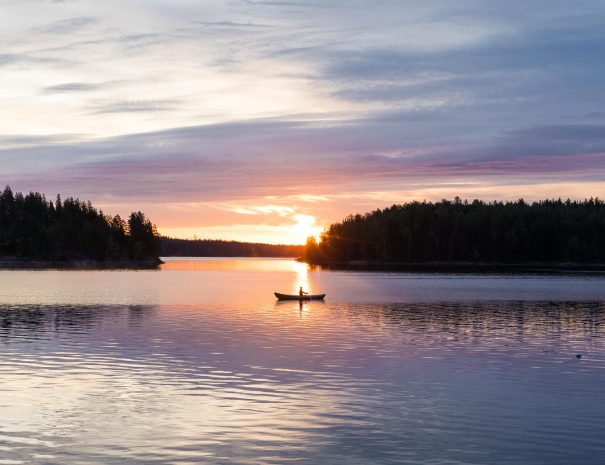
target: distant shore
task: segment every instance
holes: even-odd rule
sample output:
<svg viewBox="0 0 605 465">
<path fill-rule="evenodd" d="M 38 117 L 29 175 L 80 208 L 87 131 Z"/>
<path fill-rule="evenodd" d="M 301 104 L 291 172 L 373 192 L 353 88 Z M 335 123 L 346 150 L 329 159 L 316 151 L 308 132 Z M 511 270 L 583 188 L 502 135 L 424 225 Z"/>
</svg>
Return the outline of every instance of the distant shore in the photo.
<svg viewBox="0 0 605 465">
<path fill-rule="evenodd" d="M 111 261 L 105 260 L 72 259 L 68 260 L 43 260 L 16 258 L 10 257 L 0 257 L 0 269 L 55 269 L 78 270 L 103 269 L 156 269 L 164 262 L 160 259 L 142 260 L 138 261 L 132 260 Z"/>
<path fill-rule="evenodd" d="M 504 271 L 515 272 L 568 272 L 605 273 L 605 263 L 589 263 L 567 262 L 556 263 L 546 262 L 502 263 L 492 262 L 468 262 L 460 261 L 444 262 L 440 261 L 426 262 L 394 262 L 361 260 L 339 261 L 307 261 L 302 258 L 296 260 L 313 266 L 317 266 L 328 269 L 352 270 L 401 271 L 437 271 L 470 272 Z"/>
</svg>

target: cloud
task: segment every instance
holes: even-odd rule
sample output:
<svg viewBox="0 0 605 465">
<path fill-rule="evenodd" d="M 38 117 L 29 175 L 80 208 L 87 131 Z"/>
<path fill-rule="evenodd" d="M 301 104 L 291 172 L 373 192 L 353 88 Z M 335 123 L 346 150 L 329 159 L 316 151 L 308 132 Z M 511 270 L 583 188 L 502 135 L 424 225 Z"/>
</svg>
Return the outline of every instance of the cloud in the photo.
<svg viewBox="0 0 605 465">
<path fill-rule="evenodd" d="M 240 206 L 232 208 L 231 211 L 240 214 L 250 215 L 271 214 L 276 214 L 282 217 L 289 216 L 294 214 L 294 209 L 290 207 L 283 206 L 277 205 L 263 205 L 259 206 L 244 207 Z"/>
<path fill-rule="evenodd" d="M 40 3 L 37 17 L 28 16 L 20 1 L 6 7 L 8 35 L 17 39 L 3 41 L 0 60 L 5 78 L 0 113 L 7 134 L 0 137 L 0 169 L 6 181 L 53 194 L 60 191 L 85 197 L 166 203 L 207 201 L 241 206 L 241 212 L 262 214 L 250 205 L 281 205 L 284 198 L 311 208 L 326 208 L 337 195 L 355 193 L 355 206 L 376 191 L 400 192 L 405 186 L 455 190 L 470 183 L 494 186 L 519 183 L 598 182 L 605 173 L 604 95 L 601 75 L 605 74 L 605 17 L 598 1 L 529 0 L 499 3 L 470 0 L 417 2 L 396 0 L 308 2 L 293 0 L 218 2 L 125 2 L 119 6 L 99 2 L 83 7 L 76 3 L 58 7 Z"/>
<path fill-rule="evenodd" d="M 93 83 L 77 82 L 71 82 L 49 86 L 43 88 L 43 92 L 48 94 L 57 93 L 82 92 L 88 92 L 98 90 L 104 87 L 102 84 Z"/>
<path fill-rule="evenodd" d="M 72 134 L 62 133 L 64 134 L 40 135 L 17 135 L 5 134 L 0 137 L 0 150 L 4 150 L 9 149 L 18 151 L 26 147 L 32 148 L 34 151 L 39 149 L 41 146 L 45 148 L 56 144 L 63 146 L 68 141 L 75 143 L 82 140 L 83 136 L 80 134 Z"/>
<path fill-rule="evenodd" d="M 49 64 L 56 65 L 63 65 L 67 64 L 67 61 L 61 58 L 53 57 L 47 57 L 35 54 L 25 53 L 6 53 L 4 54 L 0 53 L 0 67 L 17 66 L 28 69 L 37 67 L 41 65 L 45 65 Z"/>
<path fill-rule="evenodd" d="M 246 4 L 257 6 L 281 7 L 312 8 L 336 8 L 336 5 L 331 4 L 328 2 L 318 2 L 300 1 L 278 0 L 244 0 Z"/>
<path fill-rule="evenodd" d="M 424 99 L 437 95 L 451 98 L 461 94 L 472 103 L 497 100 L 508 105 L 515 105 L 515 99 L 525 99 L 535 101 L 563 90 L 580 91 L 585 88 L 588 95 L 598 84 L 598 77 L 605 72 L 605 63 L 599 59 L 601 50 L 605 47 L 605 35 L 590 31 L 570 37 L 557 30 L 528 33 L 513 37 L 496 37 L 480 44 L 453 50 L 429 52 L 415 52 L 379 49 L 332 52 L 317 78 L 337 83 L 334 93 L 337 97 L 355 101 L 377 100 L 391 103 L 411 98 Z"/>
<path fill-rule="evenodd" d="M 34 28 L 34 31 L 38 33 L 49 34 L 63 34 L 76 32 L 85 28 L 98 22 L 98 18 L 88 17 L 75 17 L 54 21 Z"/>
<path fill-rule="evenodd" d="M 193 21 L 193 23 L 199 25 L 204 26 L 209 28 L 226 29 L 230 30 L 245 29 L 262 29 L 271 28 L 272 26 L 268 24 L 256 23 L 248 22 L 244 22 L 228 21 L 224 20 L 222 21 Z"/>
<path fill-rule="evenodd" d="M 0 151 L 0 165 L 18 157 L 31 185 L 52 192 L 63 189 L 73 192 L 84 192 L 91 197 L 111 195 L 120 198 L 170 199 L 174 201 L 220 201 L 271 196 L 295 196 L 307 192 L 320 197 L 344 191 L 368 191 L 412 182 L 437 183 L 454 178 L 466 179 L 498 176 L 501 180 L 517 178 L 584 181 L 605 174 L 605 126 L 534 127 L 507 133 L 489 142 L 477 141 L 458 147 L 446 143 L 432 148 L 405 142 L 405 136 L 395 139 L 397 124 L 374 123 L 366 120 L 326 127 L 317 123 L 263 120 L 235 123 L 181 128 L 119 137 L 67 146 L 57 145 L 43 149 L 30 147 Z M 558 137 L 559 144 L 553 144 L 552 137 Z M 394 148 L 403 154 L 389 152 Z"/>
<path fill-rule="evenodd" d="M 102 101 L 95 103 L 91 106 L 93 113 L 97 114 L 110 113 L 121 113 L 144 112 L 161 112 L 175 110 L 184 103 L 182 101 L 174 99 L 168 100 L 131 100 L 111 102 Z"/>
</svg>

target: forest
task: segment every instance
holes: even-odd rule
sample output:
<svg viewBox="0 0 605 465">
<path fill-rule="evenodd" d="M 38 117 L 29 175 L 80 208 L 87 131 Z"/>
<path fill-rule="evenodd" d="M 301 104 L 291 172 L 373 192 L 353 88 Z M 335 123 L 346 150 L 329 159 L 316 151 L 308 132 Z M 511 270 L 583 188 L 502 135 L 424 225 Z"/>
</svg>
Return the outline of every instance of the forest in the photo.
<svg viewBox="0 0 605 465">
<path fill-rule="evenodd" d="M 127 221 L 117 215 L 108 217 L 88 203 L 72 198 L 61 200 L 59 195 L 54 202 L 46 199 L 44 195 L 33 191 L 28 194 L 15 193 L 7 186 L 0 195 L 0 259 L 19 259 L 61 261 L 77 261 L 82 260 L 124 262 L 135 261 L 159 262 L 160 242 L 156 228 L 142 212 L 133 212 Z"/>
<path fill-rule="evenodd" d="M 161 237 L 161 256 L 220 257 L 300 257 L 303 252 L 303 246 L 297 245 L 278 245 L 259 243 L 250 243 L 234 241 L 199 239 L 190 240 Z"/>
<path fill-rule="evenodd" d="M 363 261 L 411 263 L 448 262 L 503 263 L 605 263 L 605 203 L 597 198 L 578 201 L 547 200 L 530 203 L 520 200 L 512 202 L 463 201 L 458 197 L 453 201 L 443 200 L 439 202 L 412 202 L 366 213 L 349 216 L 342 221 L 331 225 L 322 235 L 319 243 L 313 238 L 308 239 L 304 253 L 305 261 L 312 263 Z"/>
</svg>

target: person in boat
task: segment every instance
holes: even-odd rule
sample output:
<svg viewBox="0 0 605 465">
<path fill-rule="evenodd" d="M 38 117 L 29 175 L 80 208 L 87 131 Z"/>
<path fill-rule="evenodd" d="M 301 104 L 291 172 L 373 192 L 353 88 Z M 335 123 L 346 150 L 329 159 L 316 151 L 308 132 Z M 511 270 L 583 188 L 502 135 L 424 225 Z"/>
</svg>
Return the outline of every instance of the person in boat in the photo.
<svg viewBox="0 0 605 465">
<path fill-rule="evenodd" d="M 304 292 L 302 286 L 301 286 L 299 290 L 299 296 L 302 297 L 309 294 L 308 292 Z"/>
</svg>

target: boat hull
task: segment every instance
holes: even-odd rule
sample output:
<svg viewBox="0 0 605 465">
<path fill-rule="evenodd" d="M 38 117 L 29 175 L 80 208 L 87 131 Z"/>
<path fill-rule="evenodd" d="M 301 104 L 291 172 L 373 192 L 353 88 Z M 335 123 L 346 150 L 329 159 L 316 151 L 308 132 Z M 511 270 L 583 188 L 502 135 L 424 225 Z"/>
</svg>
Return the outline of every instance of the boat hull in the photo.
<svg viewBox="0 0 605 465">
<path fill-rule="evenodd" d="M 326 294 L 306 295 L 301 296 L 299 295 L 293 295 L 285 294 L 274 292 L 275 297 L 279 300 L 307 301 L 310 300 L 323 300 Z"/>
</svg>

